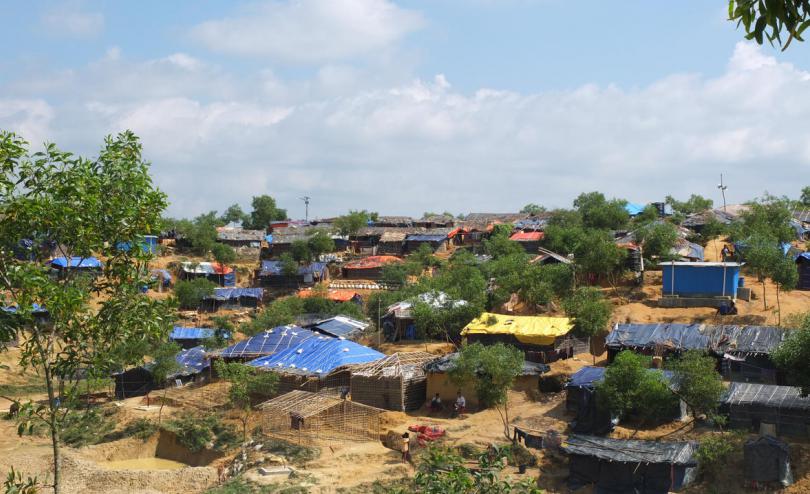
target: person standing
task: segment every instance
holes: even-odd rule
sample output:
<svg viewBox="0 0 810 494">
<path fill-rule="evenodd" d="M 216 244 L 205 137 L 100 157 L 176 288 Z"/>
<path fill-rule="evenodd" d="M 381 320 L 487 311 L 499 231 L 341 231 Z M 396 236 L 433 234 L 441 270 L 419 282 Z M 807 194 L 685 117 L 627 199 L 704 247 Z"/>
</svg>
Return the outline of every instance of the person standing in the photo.
<svg viewBox="0 0 810 494">
<path fill-rule="evenodd" d="M 408 462 L 406 463 L 411 463 L 410 446 L 410 442 L 409 433 L 405 432 L 402 436 L 402 445 L 401 449 L 402 455 L 402 459 L 403 463 Z"/>
</svg>

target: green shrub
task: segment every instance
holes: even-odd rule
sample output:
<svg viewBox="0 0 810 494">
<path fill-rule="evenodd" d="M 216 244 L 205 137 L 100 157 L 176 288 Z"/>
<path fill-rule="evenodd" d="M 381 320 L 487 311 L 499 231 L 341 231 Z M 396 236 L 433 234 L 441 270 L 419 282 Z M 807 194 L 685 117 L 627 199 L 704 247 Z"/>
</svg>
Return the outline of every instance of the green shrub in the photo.
<svg viewBox="0 0 810 494">
<path fill-rule="evenodd" d="M 209 280 L 202 278 L 197 278 L 189 281 L 182 280 L 177 282 L 174 289 L 175 295 L 181 309 L 196 310 L 200 305 L 204 297 L 213 294 L 217 285 Z"/>
<path fill-rule="evenodd" d="M 730 457 L 735 451 L 739 451 L 742 443 L 742 434 L 738 433 L 721 433 L 705 436 L 701 441 L 695 456 L 698 462 L 701 473 L 709 477 L 714 477 L 721 469 L 727 465 Z"/>
</svg>

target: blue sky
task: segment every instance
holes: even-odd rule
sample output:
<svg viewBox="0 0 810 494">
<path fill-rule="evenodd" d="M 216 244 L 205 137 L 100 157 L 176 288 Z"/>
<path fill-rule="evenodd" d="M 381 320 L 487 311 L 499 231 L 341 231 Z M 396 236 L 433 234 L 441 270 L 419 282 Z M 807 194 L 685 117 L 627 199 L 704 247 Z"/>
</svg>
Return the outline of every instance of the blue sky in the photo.
<svg viewBox="0 0 810 494">
<path fill-rule="evenodd" d="M 727 174 L 731 202 L 746 200 L 765 191 L 796 196 L 801 187 L 791 175 L 810 168 L 810 130 L 805 119 L 810 106 L 810 46 L 795 43 L 787 53 L 742 42 L 743 35 L 727 20 L 725 2 L 617 2 L 546 0 L 316 0 L 236 2 L 78 1 L 11 3 L 4 8 L 5 29 L 0 32 L 0 128 L 17 131 L 36 145 L 47 140 L 69 150 L 92 155 L 106 134 L 130 128 L 141 136 L 158 184 L 171 196 L 170 214 L 188 216 L 238 202 L 247 207 L 251 195 L 269 193 L 300 217 L 298 196 L 311 195 L 313 215 L 330 216 L 355 207 L 415 216 L 429 209 L 456 212 L 514 210 L 529 202 L 566 207 L 579 192 L 597 189 L 638 203 L 696 192 L 714 197 L 718 173 Z"/>
</svg>

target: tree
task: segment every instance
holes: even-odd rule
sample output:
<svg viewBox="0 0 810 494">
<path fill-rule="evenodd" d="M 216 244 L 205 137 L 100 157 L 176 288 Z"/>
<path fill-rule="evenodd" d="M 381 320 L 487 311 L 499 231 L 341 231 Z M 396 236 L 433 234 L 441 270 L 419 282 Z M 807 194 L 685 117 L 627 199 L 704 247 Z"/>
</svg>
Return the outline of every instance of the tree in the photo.
<svg viewBox="0 0 810 494">
<path fill-rule="evenodd" d="M 491 256 L 496 259 L 516 254 L 525 254 L 525 249 L 517 242 L 509 239 L 513 229 L 511 225 L 496 225 L 491 233 L 489 238 L 483 241 L 484 251 Z"/>
<path fill-rule="evenodd" d="M 450 380 L 460 387 L 466 384 L 473 384 L 479 402 L 485 407 L 495 407 L 501 414 L 504 425 L 504 435 L 509 439 L 508 391 L 523 368 L 524 356 L 522 352 L 516 348 L 499 342 L 494 345 L 485 346 L 477 342 L 462 346 L 458 356 L 449 372 Z M 503 414 L 499 408 L 503 406 Z"/>
<path fill-rule="evenodd" d="M 412 313 L 415 325 L 422 336 L 452 341 L 459 341 L 460 333 L 463 328 L 483 312 L 483 306 L 467 303 L 457 303 L 451 300 L 446 306 L 437 307 L 418 300 L 413 304 Z"/>
<path fill-rule="evenodd" d="M 573 205 L 580 213 L 585 227 L 596 229 L 617 230 L 623 228 L 629 221 L 629 214 L 625 209 L 626 201 L 615 199 L 607 200 L 603 194 L 599 192 L 582 193 L 575 199 Z"/>
<path fill-rule="evenodd" d="M 534 203 L 529 203 L 523 207 L 519 212 L 523 214 L 528 214 L 534 216 L 545 212 L 547 210 L 542 206 L 538 205 Z"/>
<path fill-rule="evenodd" d="M 791 257 L 783 255 L 775 262 L 770 266 L 770 276 L 772 280 L 776 285 L 777 309 L 778 325 L 781 325 L 781 310 L 780 291 L 789 291 L 795 289 L 798 283 L 799 279 L 798 271 L 795 263 Z"/>
<path fill-rule="evenodd" d="M 787 337 L 771 355 L 772 360 L 776 365 L 790 380 L 793 385 L 800 386 L 802 396 L 810 395 L 810 368 L 807 364 L 810 359 L 810 312 L 801 321 L 801 326 L 787 333 Z"/>
<path fill-rule="evenodd" d="M 595 336 L 606 331 L 612 313 L 613 307 L 609 300 L 605 299 L 601 292 L 597 289 L 593 287 L 580 287 L 568 298 L 563 300 L 563 307 L 567 316 L 573 319 L 574 331 L 581 335 Z"/>
<path fill-rule="evenodd" d="M 186 220 L 180 220 L 175 224 L 175 228 L 182 241 L 181 245 L 186 244 L 194 254 L 201 256 L 207 255 L 217 243 L 217 233 L 216 228 L 222 224 L 215 211 L 212 211 L 208 213 L 200 215 L 192 221 Z"/>
<path fill-rule="evenodd" d="M 297 276 L 299 268 L 298 264 L 293 256 L 290 252 L 284 252 L 279 258 L 279 264 L 280 270 L 282 275 L 288 277 Z"/>
<path fill-rule="evenodd" d="M 239 223 L 243 225 L 250 221 L 250 216 L 244 212 L 238 204 L 233 204 L 226 209 L 221 218 L 221 222 L 225 224 L 234 223 L 234 222 Z"/>
<path fill-rule="evenodd" d="M 542 244 L 545 248 L 562 255 L 568 255 L 574 253 L 579 245 L 583 240 L 586 234 L 583 228 L 579 225 L 574 224 L 566 225 L 549 224 L 545 229 Z"/>
<path fill-rule="evenodd" d="M 244 225 L 250 229 L 259 230 L 266 230 L 271 222 L 287 219 L 287 213 L 286 209 L 278 208 L 275 199 L 268 195 L 261 195 L 259 196 L 253 196 L 251 205 L 253 209 L 250 215 L 248 225 Z"/>
<path fill-rule="evenodd" d="M 743 25 L 748 40 L 754 40 L 761 45 L 767 39 L 770 44 L 776 43 L 781 46 L 783 51 L 788 48 L 793 39 L 804 41 L 802 35 L 804 31 L 810 24 L 810 4 L 803 1 L 793 0 L 777 0 L 765 2 L 754 0 L 729 0 L 728 12 L 729 20 L 737 21 L 737 26 Z M 787 38 L 783 41 L 782 37 L 786 34 Z"/>
<path fill-rule="evenodd" d="M 181 309 L 192 310 L 197 310 L 204 298 L 213 294 L 217 285 L 209 280 L 204 278 L 197 278 L 192 280 L 181 280 L 176 283 L 174 289 L 175 296 Z"/>
<path fill-rule="evenodd" d="M 291 243 L 290 252 L 293 258 L 297 263 L 302 264 L 307 264 L 311 263 L 313 259 L 313 255 L 310 249 L 307 241 L 303 240 L 296 240 Z"/>
<path fill-rule="evenodd" d="M 320 230 L 310 236 L 307 240 L 307 245 L 314 259 L 318 259 L 321 254 L 334 252 L 335 248 L 335 243 L 329 234 L 324 231 Z"/>
<path fill-rule="evenodd" d="M 141 249 L 120 250 L 115 247 L 118 242 L 130 242 L 134 246 L 141 236 L 156 231 L 167 197 L 152 184 L 148 164 L 141 159 L 141 146 L 136 136 L 128 131 L 106 139 L 97 159 L 91 160 L 58 150 L 54 144 L 48 144 L 43 152 L 29 155 L 26 141 L 12 133 L 0 132 L 0 225 L 0 290 L 3 306 L 14 302 L 19 308 L 16 318 L 3 318 L 0 322 L 0 340 L 7 341 L 19 336 L 20 345 L 19 364 L 24 369 L 35 370 L 45 387 L 47 397 L 41 405 L 30 402 L 21 406 L 19 433 L 30 432 L 36 425 L 44 425 L 50 434 L 53 456 L 53 487 L 56 494 L 62 490 L 61 435 L 67 412 L 75 403 L 81 376 L 89 370 L 92 376 L 107 375 L 122 364 L 113 350 L 122 341 L 159 341 L 168 333 L 171 323 L 169 303 L 141 295 L 139 288 L 147 283 L 149 254 Z M 78 269 L 68 269 L 59 276 L 52 276 L 46 262 L 50 253 L 37 244 L 26 253 L 27 261 L 18 260 L 11 247 L 34 233 L 41 234 L 48 245 L 56 247 L 60 256 L 86 258 L 94 254 L 105 260 L 99 276 L 81 276 Z M 44 323 L 30 309 L 35 302 L 48 308 L 50 318 Z"/>
<path fill-rule="evenodd" d="M 419 274 L 422 272 L 422 268 L 420 264 L 410 261 L 402 263 L 387 263 L 382 267 L 381 280 L 384 283 L 391 285 L 403 286 L 407 281 L 409 276 L 414 276 Z"/>
<path fill-rule="evenodd" d="M 802 205 L 806 207 L 810 207 L 810 186 L 805 186 L 807 187 L 802 188 L 801 192 L 800 201 Z"/>
<path fill-rule="evenodd" d="M 181 368 L 175 357 L 181 350 L 180 346 L 174 342 L 166 342 L 157 346 L 152 353 L 152 361 L 149 369 L 152 375 L 154 382 L 163 385 L 164 391 L 158 415 L 158 424 L 161 423 L 162 412 L 165 404 L 166 393 L 169 388 L 168 383 L 169 377 Z"/>
<path fill-rule="evenodd" d="M 625 250 L 616 245 L 610 234 L 604 231 L 592 230 L 586 232 L 574 251 L 574 260 L 578 273 L 587 274 L 597 277 L 609 277 L 615 273 L 622 270 L 627 254 Z"/>
<path fill-rule="evenodd" d="M 650 224 L 636 231 L 634 235 L 637 242 L 643 243 L 643 251 L 646 258 L 663 261 L 672 259 L 672 251 L 675 246 L 678 239 L 678 232 L 674 225 L 670 223 L 661 221 Z"/>
<path fill-rule="evenodd" d="M 237 257 L 236 252 L 231 246 L 224 244 L 220 243 L 216 243 L 211 247 L 211 252 L 216 262 L 217 262 L 224 266 L 234 262 Z"/>
<path fill-rule="evenodd" d="M 656 221 L 659 217 L 659 211 L 654 205 L 650 204 L 645 206 L 641 213 L 636 216 L 632 219 L 633 224 L 640 226 L 647 225 Z"/>
<path fill-rule="evenodd" d="M 696 194 L 691 194 L 687 201 L 678 201 L 673 197 L 668 195 L 665 199 L 666 204 L 671 205 L 674 211 L 687 215 L 700 212 L 707 211 L 713 207 L 713 200 L 704 197 Z"/>
<path fill-rule="evenodd" d="M 722 383 L 722 378 L 716 370 L 716 360 L 712 357 L 699 350 L 689 350 L 678 359 L 671 362 L 670 366 L 674 373 L 672 381 L 677 395 L 684 401 L 694 417 L 704 414 L 711 418 L 718 407 L 722 393 L 725 389 Z"/>
<path fill-rule="evenodd" d="M 677 398 L 672 392 L 662 373 L 649 368 L 650 357 L 636 354 L 630 351 L 622 351 L 616 357 L 613 363 L 606 369 L 604 380 L 596 385 L 596 394 L 598 406 L 610 411 L 612 415 L 621 416 L 633 415 L 638 417 L 642 423 L 646 423 L 657 420 L 671 412 L 677 405 Z"/>
<path fill-rule="evenodd" d="M 253 409 L 252 396 L 261 396 L 265 397 L 271 395 L 276 391 L 279 379 L 278 374 L 254 368 L 241 363 L 228 363 L 218 360 L 214 363 L 217 374 L 230 383 L 228 394 L 230 405 L 242 412 L 241 419 L 242 424 L 243 441 L 247 441 L 247 428 Z"/>
<path fill-rule="evenodd" d="M 435 256 L 432 248 L 426 243 L 422 243 L 416 251 L 410 255 L 411 260 L 417 263 L 424 268 L 440 267 L 442 264 L 440 260 Z"/>
<path fill-rule="evenodd" d="M 748 239 L 747 243 L 744 250 L 744 255 L 748 268 L 753 270 L 762 284 L 763 296 L 763 308 L 767 310 L 767 305 L 765 285 L 766 276 L 770 275 L 772 270 L 773 266 L 780 262 L 783 256 L 775 239 L 767 235 L 757 233 Z"/>
<path fill-rule="evenodd" d="M 358 211 L 350 210 L 348 214 L 339 217 L 335 219 L 334 224 L 340 234 L 344 236 L 355 236 L 361 228 L 366 227 L 371 219 L 370 215 L 366 210 Z"/>
</svg>

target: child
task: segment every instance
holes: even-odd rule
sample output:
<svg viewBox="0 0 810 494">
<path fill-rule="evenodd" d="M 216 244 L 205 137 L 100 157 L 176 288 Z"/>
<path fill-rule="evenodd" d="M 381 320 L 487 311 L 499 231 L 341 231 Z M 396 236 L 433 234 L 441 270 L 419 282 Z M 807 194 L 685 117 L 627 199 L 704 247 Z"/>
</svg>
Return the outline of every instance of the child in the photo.
<svg viewBox="0 0 810 494">
<path fill-rule="evenodd" d="M 403 463 L 406 462 L 410 463 L 411 461 L 410 448 L 410 444 L 409 433 L 405 432 L 402 436 L 403 439 L 402 444 L 401 453 L 402 451 L 402 459 Z"/>
</svg>

